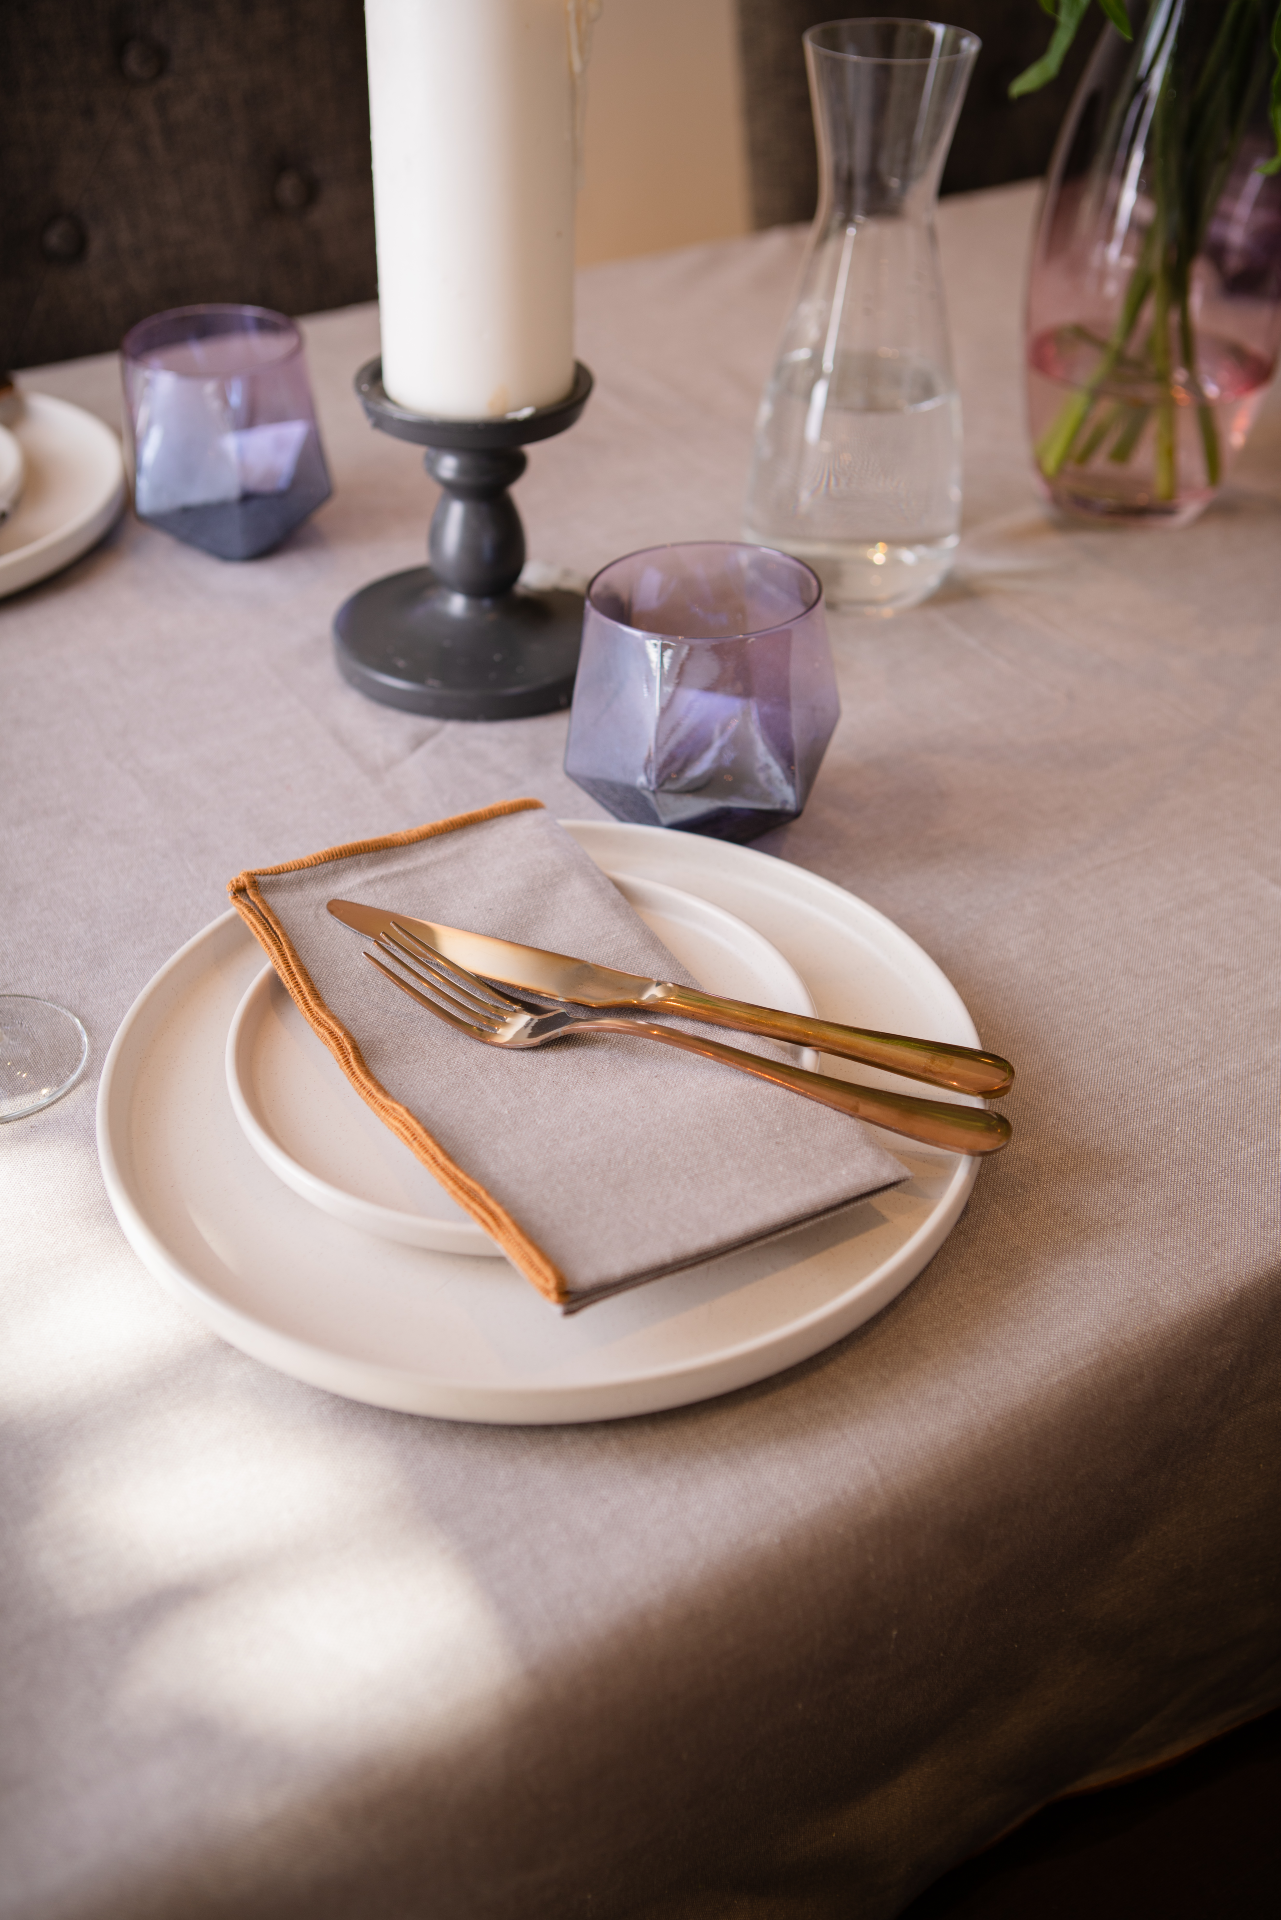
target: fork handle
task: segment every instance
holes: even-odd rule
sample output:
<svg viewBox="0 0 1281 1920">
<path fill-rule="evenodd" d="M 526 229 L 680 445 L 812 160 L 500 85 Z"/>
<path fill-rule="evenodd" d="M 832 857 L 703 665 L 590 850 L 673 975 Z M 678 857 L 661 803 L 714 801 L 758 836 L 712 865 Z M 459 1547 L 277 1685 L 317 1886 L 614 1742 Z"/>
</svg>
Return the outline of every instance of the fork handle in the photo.
<svg viewBox="0 0 1281 1920">
<path fill-rule="evenodd" d="M 582 1026 L 646 1038 L 712 1059 L 785 1088 L 838 1111 L 934 1147 L 970 1155 L 988 1154 L 1006 1146 L 1013 1133 L 1006 1117 L 983 1108 L 929 1100 L 850 1083 L 779 1062 L 699 1036 L 629 1019 L 593 1019 Z"/>
<path fill-rule="evenodd" d="M 673 983 L 662 983 L 662 997 L 649 1000 L 652 1007 L 785 1042 L 795 1043 L 931 1084 L 989 1097 L 1005 1094 L 1014 1081 L 1014 1069 L 1000 1056 L 968 1047 L 868 1030 L 730 1000 Z"/>
</svg>

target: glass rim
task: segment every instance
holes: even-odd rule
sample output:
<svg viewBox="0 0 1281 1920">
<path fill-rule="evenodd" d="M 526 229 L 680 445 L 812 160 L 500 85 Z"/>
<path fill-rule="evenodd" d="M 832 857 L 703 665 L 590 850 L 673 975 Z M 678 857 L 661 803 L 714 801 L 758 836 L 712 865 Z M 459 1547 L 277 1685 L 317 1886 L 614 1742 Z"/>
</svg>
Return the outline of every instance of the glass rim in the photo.
<svg viewBox="0 0 1281 1920">
<path fill-rule="evenodd" d="M 782 549 L 750 541 L 703 540 L 659 543 L 617 557 L 598 569 L 586 586 L 585 605 L 619 632 L 646 638 L 680 640 L 691 644 L 724 645 L 763 638 L 781 631 L 810 616 L 823 601 L 823 583 L 814 568 L 797 556 Z M 598 585 L 614 568 L 658 554 L 688 553 L 698 551 L 765 554 L 784 561 L 808 578 L 811 593 L 804 605 L 786 619 L 773 621 L 769 625 L 713 635 L 668 634 L 651 627 L 637 626 L 619 619 L 601 607 L 594 597 Z"/>
<path fill-rule="evenodd" d="M 837 18 L 816 24 L 805 30 L 802 39 L 807 48 L 834 58 L 867 64 L 902 66 L 933 66 L 942 61 L 954 61 L 976 55 L 983 45 L 980 37 L 968 29 L 929 19 L 898 16 L 870 16 L 853 18 Z M 919 54 L 900 54 L 871 52 L 827 44 L 819 37 L 836 29 L 874 29 L 888 26 L 928 29 L 935 37 L 936 44 L 934 52 Z M 949 35 L 956 36 L 950 51 L 943 52 L 939 43 Z"/>
<path fill-rule="evenodd" d="M 276 335 L 283 347 L 279 354 L 238 376 L 220 375 L 211 377 L 241 377 L 281 365 L 303 351 L 301 329 L 294 320 L 279 311 L 250 303 L 230 302 L 197 302 L 162 310 L 135 323 L 124 335 L 119 350 L 122 358 L 144 369 L 148 367 L 148 355 L 164 351 L 161 347 L 140 348 L 136 340 L 144 331 L 165 322 L 175 322 L 200 316 L 243 316 L 268 322 L 267 326 L 239 330 L 260 335 Z M 198 340 L 235 337 L 235 328 L 215 334 L 192 333 L 168 343 L 172 347 Z M 211 375 L 164 367 L 178 378 L 207 379 Z"/>
</svg>

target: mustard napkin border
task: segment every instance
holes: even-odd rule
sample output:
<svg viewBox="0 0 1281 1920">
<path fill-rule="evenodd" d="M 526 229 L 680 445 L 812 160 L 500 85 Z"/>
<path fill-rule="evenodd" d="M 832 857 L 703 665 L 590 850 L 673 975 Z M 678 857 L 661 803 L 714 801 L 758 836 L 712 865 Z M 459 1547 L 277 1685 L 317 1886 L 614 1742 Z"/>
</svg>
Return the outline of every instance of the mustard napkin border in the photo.
<svg viewBox="0 0 1281 1920">
<path fill-rule="evenodd" d="M 543 803 L 530 797 L 502 802 L 405 831 L 335 846 L 280 865 L 243 871 L 227 884 L 233 906 L 266 953 L 294 1003 L 366 1103 L 427 1168 L 447 1192 L 489 1234 L 518 1269 L 553 1303 L 564 1308 L 571 1297 L 563 1274 L 487 1189 L 455 1162 L 407 1107 L 393 1099 L 368 1068 L 355 1038 L 333 1014 L 306 971 L 286 931 L 259 890 L 259 879 L 341 862 L 352 857 L 410 845 L 509 814 L 542 808 Z"/>
</svg>

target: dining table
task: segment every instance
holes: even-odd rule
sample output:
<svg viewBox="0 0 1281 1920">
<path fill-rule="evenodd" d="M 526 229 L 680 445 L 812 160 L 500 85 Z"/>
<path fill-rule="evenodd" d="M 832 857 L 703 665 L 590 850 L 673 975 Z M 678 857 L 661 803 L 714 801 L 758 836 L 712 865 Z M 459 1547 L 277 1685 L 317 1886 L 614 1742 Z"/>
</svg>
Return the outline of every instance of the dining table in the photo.
<svg viewBox="0 0 1281 1920">
<path fill-rule="evenodd" d="M 352 381 L 379 341 L 374 306 L 316 314 L 302 327 L 334 496 L 269 557 L 228 564 L 125 515 L 76 564 L 0 603 L 0 988 L 71 1007 L 89 1032 L 89 1067 L 65 1099 L 0 1130 L 0 1411 L 2 1427 L 0 1912 L 9 1920 L 568 1920 L 764 1920 L 897 1914 L 933 1880 L 1053 1799 L 1155 1766 L 1281 1703 L 1281 416 L 1272 392 L 1217 500 L 1180 530 L 1065 524 L 1037 497 L 1024 422 L 1022 294 L 1039 186 L 1026 182 L 943 201 L 938 229 L 964 423 L 964 524 L 952 576 L 929 602 L 886 619 L 828 610 L 842 715 L 802 816 L 756 841 L 758 853 L 869 903 L 938 963 L 987 1046 L 1015 1062 L 1011 1146 L 981 1163 L 964 1212 L 913 1282 L 850 1334 L 751 1384 L 643 1414 L 536 1423 L 436 1417 L 365 1403 L 256 1358 L 154 1275 L 120 1227 L 98 1164 L 95 1094 L 114 1033 L 160 968 L 223 913 L 235 874 L 524 796 L 571 822 L 607 818 L 563 773 L 566 713 L 485 724 L 445 721 L 370 702 L 337 672 L 331 618 L 356 588 L 420 560 L 434 494 L 414 448 L 368 430 Z M 575 341 L 596 387 L 577 427 L 534 448 L 516 496 L 542 577 L 584 580 L 617 556 L 666 542 L 737 538 L 756 408 L 793 295 L 805 230 L 784 228 L 581 271 Z M 121 425 L 119 362 L 106 355 L 22 371 L 18 383 Z M 857 1021 L 836 968 L 810 981 L 820 1014 Z"/>
</svg>

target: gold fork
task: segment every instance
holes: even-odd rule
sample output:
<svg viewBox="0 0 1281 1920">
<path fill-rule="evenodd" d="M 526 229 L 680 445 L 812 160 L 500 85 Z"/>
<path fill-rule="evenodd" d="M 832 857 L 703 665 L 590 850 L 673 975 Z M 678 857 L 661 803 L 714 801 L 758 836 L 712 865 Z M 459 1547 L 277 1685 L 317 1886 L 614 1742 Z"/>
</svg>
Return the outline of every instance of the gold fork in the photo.
<svg viewBox="0 0 1281 1920">
<path fill-rule="evenodd" d="M 365 957 L 402 991 L 454 1029 L 486 1044 L 523 1050 L 582 1033 L 611 1033 L 643 1038 L 691 1052 L 761 1078 L 841 1112 L 934 1147 L 972 1155 L 994 1152 L 1007 1144 L 1013 1131 L 1004 1116 L 980 1107 L 931 1100 L 865 1087 L 772 1060 L 707 1038 L 651 1023 L 528 1005 L 499 992 L 467 970 L 444 960 L 405 928 L 393 922 L 394 931 L 381 934 L 375 942 L 385 960 L 367 951 Z"/>
</svg>

